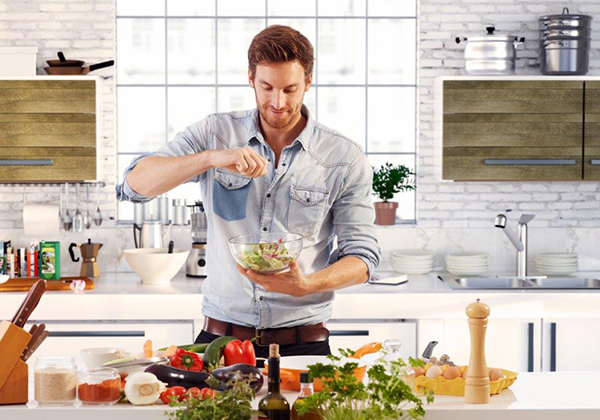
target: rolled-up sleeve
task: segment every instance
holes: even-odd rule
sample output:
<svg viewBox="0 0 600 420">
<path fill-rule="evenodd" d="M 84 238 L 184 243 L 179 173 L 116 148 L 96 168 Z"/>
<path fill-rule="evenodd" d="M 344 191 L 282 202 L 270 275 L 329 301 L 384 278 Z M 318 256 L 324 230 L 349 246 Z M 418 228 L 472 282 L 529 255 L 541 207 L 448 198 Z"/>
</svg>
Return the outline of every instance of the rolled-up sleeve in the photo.
<svg viewBox="0 0 600 420">
<path fill-rule="evenodd" d="M 349 168 L 339 194 L 332 207 L 333 219 L 338 245 L 338 259 L 347 256 L 354 256 L 361 259 L 367 266 L 370 279 L 381 260 L 381 251 L 378 245 L 375 226 L 375 212 L 371 195 L 372 179 L 372 169 L 367 157 L 360 151 L 355 160 Z"/>
<path fill-rule="evenodd" d="M 127 176 L 140 161 L 149 156 L 158 156 L 169 157 L 182 156 L 201 152 L 207 150 L 209 142 L 210 121 L 208 117 L 189 126 L 182 131 L 176 134 L 173 140 L 163 146 L 155 152 L 145 153 L 135 158 L 124 171 L 122 184 L 116 184 L 116 196 L 119 201 L 128 201 L 138 203 L 149 201 L 153 197 L 148 197 L 141 194 L 132 189 L 128 183 Z M 185 182 L 198 182 L 206 175 L 204 173 L 192 178 Z"/>
</svg>

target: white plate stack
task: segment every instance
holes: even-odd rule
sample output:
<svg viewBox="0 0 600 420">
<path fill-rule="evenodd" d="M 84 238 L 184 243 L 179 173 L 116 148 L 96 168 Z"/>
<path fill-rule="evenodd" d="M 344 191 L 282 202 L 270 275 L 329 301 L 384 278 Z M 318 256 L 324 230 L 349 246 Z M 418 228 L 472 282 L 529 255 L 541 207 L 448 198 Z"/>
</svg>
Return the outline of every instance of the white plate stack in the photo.
<svg viewBox="0 0 600 420">
<path fill-rule="evenodd" d="M 473 252 L 471 253 L 450 254 L 445 257 L 447 271 L 455 275 L 478 275 L 489 271 L 488 252 Z"/>
<path fill-rule="evenodd" d="M 571 253 L 547 253 L 536 255 L 536 270 L 542 274 L 549 275 L 569 275 L 578 271 L 578 255 Z"/>
<path fill-rule="evenodd" d="M 433 252 L 425 250 L 400 250 L 391 252 L 390 264 L 397 272 L 405 274 L 426 274 L 432 271 L 435 263 L 435 255 Z"/>
</svg>

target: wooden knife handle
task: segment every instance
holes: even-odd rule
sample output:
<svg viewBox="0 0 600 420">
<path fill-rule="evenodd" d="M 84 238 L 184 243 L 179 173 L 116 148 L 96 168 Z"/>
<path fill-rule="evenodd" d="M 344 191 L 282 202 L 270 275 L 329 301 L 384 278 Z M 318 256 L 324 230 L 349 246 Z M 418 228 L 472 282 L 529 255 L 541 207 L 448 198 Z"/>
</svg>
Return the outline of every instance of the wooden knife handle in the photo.
<svg viewBox="0 0 600 420">
<path fill-rule="evenodd" d="M 23 361 L 27 361 L 31 356 L 48 336 L 49 335 L 49 331 L 43 331 L 38 337 L 36 341 L 37 342 L 32 343 L 31 347 L 27 350 L 27 352 L 22 358 Z"/>
<path fill-rule="evenodd" d="M 31 313 L 34 310 L 46 289 L 46 284 L 44 279 L 40 279 L 32 286 L 27 295 L 21 306 L 13 318 L 12 323 L 22 328 L 25 324 Z"/>
</svg>

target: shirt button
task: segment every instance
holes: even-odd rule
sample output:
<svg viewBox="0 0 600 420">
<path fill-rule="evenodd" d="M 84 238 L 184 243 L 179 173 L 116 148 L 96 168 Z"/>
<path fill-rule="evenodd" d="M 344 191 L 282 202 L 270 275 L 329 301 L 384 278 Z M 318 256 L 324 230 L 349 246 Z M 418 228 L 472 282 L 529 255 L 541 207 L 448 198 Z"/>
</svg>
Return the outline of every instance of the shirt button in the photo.
<svg viewBox="0 0 600 420">
<path fill-rule="evenodd" d="M 271 158 L 266 159 L 269 161 L 267 162 L 271 162 Z"/>
<path fill-rule="evenodd" d="M 259 299 L 260 300 L 262 301 L 264 297 L 262 296 L 260 296 Z"/>
<path fill-rule="evenodd" d="M 285 161 L 283 164 L 282 162 L 282 166 L 286 166 L 286 165 Z"/>
<path fill-rule="evenodd" d="M 231 187 L 234 185 L 231 183 L 228 184 L 230 188 Z"/>
<path fill-rule="evenodd" d="M 271 194 L 269 193 L 265 196 L 268 198 L 272 197 L 271 196 Z"/>
<path fill-rule="evenodd" d="M 268 230 L 267 227 L 263 227 L 262 230 L 265 232 Z"/>
</svg>

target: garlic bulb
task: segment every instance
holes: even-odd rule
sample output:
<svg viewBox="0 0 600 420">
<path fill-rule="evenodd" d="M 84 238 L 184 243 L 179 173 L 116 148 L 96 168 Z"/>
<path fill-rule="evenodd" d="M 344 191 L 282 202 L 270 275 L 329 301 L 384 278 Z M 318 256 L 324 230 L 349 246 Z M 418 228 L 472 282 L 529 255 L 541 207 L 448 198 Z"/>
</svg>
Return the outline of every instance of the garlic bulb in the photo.
<svg viewBox="0 0 600 420">
<path fill-rule="evenodd" d="M 138 372 L 128 377 L 124 391 L 127 398 L 133 405 L 149 405 L 155 403 L 162 392 L 166 390 L 166 385 L 158 380 L 154 374 L 147 372 Z"/>
</svg>

